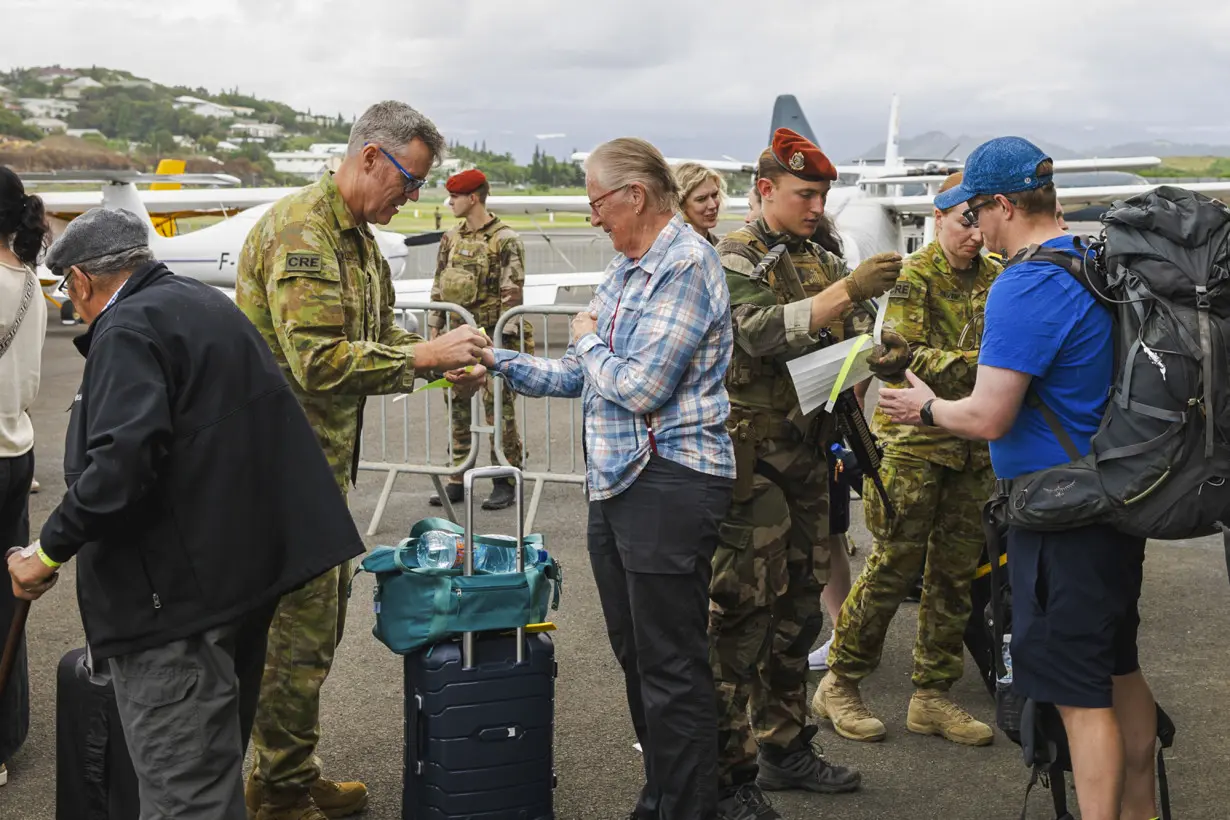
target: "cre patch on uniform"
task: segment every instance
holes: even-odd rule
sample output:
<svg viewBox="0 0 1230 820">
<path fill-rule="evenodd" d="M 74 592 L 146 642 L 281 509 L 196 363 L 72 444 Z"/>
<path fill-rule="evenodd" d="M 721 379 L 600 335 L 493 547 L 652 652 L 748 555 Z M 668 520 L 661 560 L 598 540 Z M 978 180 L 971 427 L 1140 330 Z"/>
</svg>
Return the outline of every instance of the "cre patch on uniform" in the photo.
<svg viewBox="0 0 1230 820">
<path fill-rule="evenodd" d="M 911 289 L 911 283 L 907 282 L 900 282 L 895 285 L 890 292 L 890 299 L 895 298 L 905 299 L 910 297 Z"/>
<path fill-rule="evenodd" d="M 322 261 L 320 253 L 306 252 L 294 252 L 286 255 L 285 263 L 285 267 L 288 272 L 309 272 L 313 273 L 322 271 Z"/>
</svg>

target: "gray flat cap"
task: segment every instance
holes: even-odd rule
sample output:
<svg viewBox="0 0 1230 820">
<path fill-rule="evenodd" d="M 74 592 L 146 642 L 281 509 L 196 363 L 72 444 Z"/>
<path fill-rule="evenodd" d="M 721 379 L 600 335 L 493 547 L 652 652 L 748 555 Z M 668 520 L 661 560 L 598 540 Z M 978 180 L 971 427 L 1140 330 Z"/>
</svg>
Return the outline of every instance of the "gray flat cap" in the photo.
<svg viewBox="0 0 1230 820">
<path fill-rule="evenodd" d="M 94 208 L 71 221 L 63 233 L 51 246 L 45 259 L 45 265 L 54 271 L 64 271 L 74 265 L 103 256 L 148 246 L 149 238 L 148 228 L 144 221 L 132 212 L 123 209 L 113 210 Z"/>
</svg>

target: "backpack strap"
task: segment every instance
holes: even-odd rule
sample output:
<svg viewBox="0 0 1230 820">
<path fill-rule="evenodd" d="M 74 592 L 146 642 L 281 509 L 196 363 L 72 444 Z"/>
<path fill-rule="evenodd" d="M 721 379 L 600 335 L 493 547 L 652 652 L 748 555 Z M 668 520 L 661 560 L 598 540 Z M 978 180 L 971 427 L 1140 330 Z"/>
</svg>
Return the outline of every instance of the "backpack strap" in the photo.
<svg viewBox="0 0 1230 820">
<path fill-rule="evenodd" d="M 1081 459 L 1082 455 L 1072 439 L 1063 426 L 1058 416 L 1042 399 L 1031 382 L 1025 397 L 1026 404 L 1041 413 L 1048 426 L 1057 439 L 1067 455 L 1073 462 Z"/>
<path fill-rule="evenodd" d="M 1097 302 L 1107 307 L 1113 307 L 1114 303 L 1105 295 L 1094 278 L 1093 272 L 1097 268 L 1089 262 L 1094 252 L 1091 246 L 1082 244 L 1080 237 L 1072 237 L 1074 253 L 1034 244 L 1021 251 L 1005 263 L 1004 268 L 1028 261 L 1040 261 L 1056 265 L 1067 272 L 1080 283 Z"/>
</svg>

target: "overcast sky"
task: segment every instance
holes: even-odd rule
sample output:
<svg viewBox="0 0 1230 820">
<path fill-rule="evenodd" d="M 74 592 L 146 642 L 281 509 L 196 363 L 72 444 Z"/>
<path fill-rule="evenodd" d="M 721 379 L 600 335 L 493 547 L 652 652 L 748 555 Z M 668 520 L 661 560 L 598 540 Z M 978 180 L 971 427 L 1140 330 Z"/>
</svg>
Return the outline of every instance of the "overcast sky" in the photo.
<svg viewBox="0 0 1230 820">
<path fill-rule="evenodd" d="M 765 143 L 773 100 L 781 92 L 797 95 L 825 151 L 842 160 L 884 140 L 891 94 L 900 94 L 903 135 L 939 130 L 954 135 L 1016 133 L 1082 150 L 1144 139 L 1230 144 L 1230 4 L 1216 0 L 1018 0 L 1009 4 L 988 0 L 758 0 L 570 0 L 367 0 L 348 4 L 334 0 L 0 0 L 0 68 L 54 64 L 125 69 L 162 83 L 239 90 L 317 112 L 353 115 L 380 98 L 404 99 L 434 119 L 448 137 L 528 156 L 539 134 L 546 149 L 560 157 L 609 137 L 633 134 L 652 140 L 668 155 L 753 159 Z"/>
</svg>

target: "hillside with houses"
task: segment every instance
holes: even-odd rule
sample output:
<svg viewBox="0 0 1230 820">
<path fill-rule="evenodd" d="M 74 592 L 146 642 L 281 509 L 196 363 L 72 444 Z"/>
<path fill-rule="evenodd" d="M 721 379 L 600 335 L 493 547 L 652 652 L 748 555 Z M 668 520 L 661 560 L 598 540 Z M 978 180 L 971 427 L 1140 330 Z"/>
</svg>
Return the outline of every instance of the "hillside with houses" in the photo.
<svg viewBox="0 0 1230 820">
<path fill-rule="evenodd" d="M 351 122 L 342 116 L 295 110 L 283 104 L 247 96 L 237 89 L 216 94 L 202 88 L 167 86 L 121 71 L 103 68 L 73 69 L 57 66 L 19 69 L 0 74 L 0 161 L 20 171 L 129 169 L 150 171 L 162 157 L 184 158 L 191 172 L 221 171 L 241 177 L 246 185 L 289 184 L 312 180 L 334 165 L 343 153 Z"/>
</svg>

